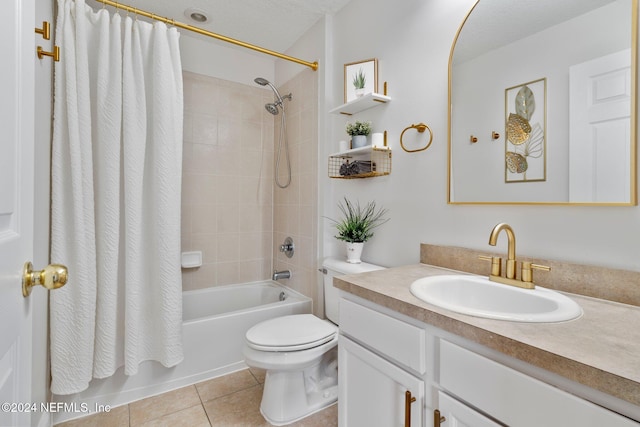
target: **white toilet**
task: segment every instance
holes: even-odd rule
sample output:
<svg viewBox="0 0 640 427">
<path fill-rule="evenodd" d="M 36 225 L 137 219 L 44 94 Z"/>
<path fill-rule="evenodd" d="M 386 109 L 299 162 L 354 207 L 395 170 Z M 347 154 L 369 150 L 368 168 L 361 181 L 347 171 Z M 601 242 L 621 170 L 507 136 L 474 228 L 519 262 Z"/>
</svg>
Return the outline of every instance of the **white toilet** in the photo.
<svg viewBox="0 0 640 427">
<path fill-rule="evenodd" d="M 260 410 L 264 418 L 273 425 L 287 425 L 322 409 L 336 402 L 338 391 L 337 359 L 338 325 L 340 290 L 333 287 L 333 277 L 337 275 L 352 274 L 382 269 L 383 267 L 365 263 L 351 264 L 345 261 L 327 257 L 323 263 L 325 312 L 329 320 L 322 320 L 310 314 L 290 315 L 272 319 L 259 323 L 247 331 L 245 339 L 244 355 L 247 365 L 267 370 Z"/>
</svg>

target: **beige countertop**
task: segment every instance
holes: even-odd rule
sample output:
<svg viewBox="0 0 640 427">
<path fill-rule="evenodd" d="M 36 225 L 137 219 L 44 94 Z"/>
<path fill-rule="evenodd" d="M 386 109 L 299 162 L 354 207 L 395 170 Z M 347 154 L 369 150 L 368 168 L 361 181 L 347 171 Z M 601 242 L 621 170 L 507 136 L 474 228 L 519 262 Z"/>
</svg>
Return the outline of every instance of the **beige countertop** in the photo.
<svg viewBox="0 0 640 427">
<path fill-rule="evenodd" d="M 524 323 L 487 319 L 455 313 L 421 301 L 410 293 L 410 286 L 413 281 L 422 277 L 445 274 L 461 274 L 457 271 L 423 264 L 416 264 L 354 275 L 339 276 L 334 279 L 334 286 L 355 295 L 518 359 L 560 375 L 569 379 L 636 405 L 640 406 L 640 307 L 567 293 L 583 308 L 583 316 L 572 321 L 556 323 Z"/>
</svg>

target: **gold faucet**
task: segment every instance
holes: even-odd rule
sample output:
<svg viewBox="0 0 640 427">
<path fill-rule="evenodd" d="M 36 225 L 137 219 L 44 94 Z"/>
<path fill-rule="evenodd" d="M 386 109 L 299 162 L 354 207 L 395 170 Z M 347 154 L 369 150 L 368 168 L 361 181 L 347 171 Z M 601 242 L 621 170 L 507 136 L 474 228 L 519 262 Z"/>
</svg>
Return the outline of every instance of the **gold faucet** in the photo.
<svg viewBox="0 0 640 427">
<path fill-rule="evenodd" d="M 512 228 L 507 223 L 499 223 L 493 229 L 489 238 L 489 244 L 495 247 L 500 232 L 504 230 L 507 233 L 508 245 L 506 267 L 505 277 L 501 276 L 501 268 L 502 262 L 501 258 L 497 257 L 480 256 L 481 259 L 492 261 L 491 273 L 489 279 L 496 282 L 528 289 L 535 289 L 532 274 L 532 269 L 536 269 L 550 271 L 550 267 L 526 262 L 522 263 L 521 277 L 520 281 L 516 279 L 516 271 L 517 265 L 515 248 L 516 244 L 515 235 Z"/>
<path fill-rule="evenodd" d="M 506 272 L 505 277 L 508 279 L 515 279 L 516 275 L 516 270 L 515 245 L 516 247 L 515 235 L 512 228 L 507 223 L 498 223 L 493 229 L 489 238 L 489 244 L 496 247 L 498 236 L 503 229 L 506 232 L 508 240 L 508 252 L 506 264 Z"/>
</svg>

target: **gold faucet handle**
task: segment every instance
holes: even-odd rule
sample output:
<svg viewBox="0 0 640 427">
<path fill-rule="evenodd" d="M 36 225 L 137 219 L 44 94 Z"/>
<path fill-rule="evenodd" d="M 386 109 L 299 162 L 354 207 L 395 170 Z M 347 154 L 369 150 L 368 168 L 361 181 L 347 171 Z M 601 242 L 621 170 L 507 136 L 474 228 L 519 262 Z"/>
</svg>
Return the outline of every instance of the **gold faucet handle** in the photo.
<svg viewBox="0 0 640 427">
<path fill-rule="evenodd" d="M 521 271 L 521 280 L 524 282 L 533 282 L 533 269 L 541 270 L 546 271 L 550 271 L 551 269 L 549 266 L 541 265 L 523 261 Z"/>
<path fill-rule="evenodd" d="M 494 276 L 501 276 L 502 260 L 500 257 L 493 257 L 489 256 L 479 255 L 478 258 L 482 260 L 489 261 L 491 262 L 491 275 Z"/>
</svg>

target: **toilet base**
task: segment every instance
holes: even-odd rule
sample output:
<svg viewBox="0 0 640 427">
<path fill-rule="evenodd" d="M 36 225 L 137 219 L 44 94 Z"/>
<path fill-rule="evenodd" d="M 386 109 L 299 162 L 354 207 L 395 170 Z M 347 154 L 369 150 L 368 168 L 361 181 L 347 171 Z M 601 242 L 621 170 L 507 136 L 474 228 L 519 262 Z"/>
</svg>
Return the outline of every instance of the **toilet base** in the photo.
<svg viewBox="0 0 640 427">
<path fill-rule="evenodd" d="M 338 393 L 337 380 L 337 346 L 324 354 L 318 363 L 303 370 L 293 371 L 287 371 L 267 370 L 260 410 L 264 418 L 272 425 L 279 426 L 290 424 L 321 410 L 337 402 Z"/>
</svg>

